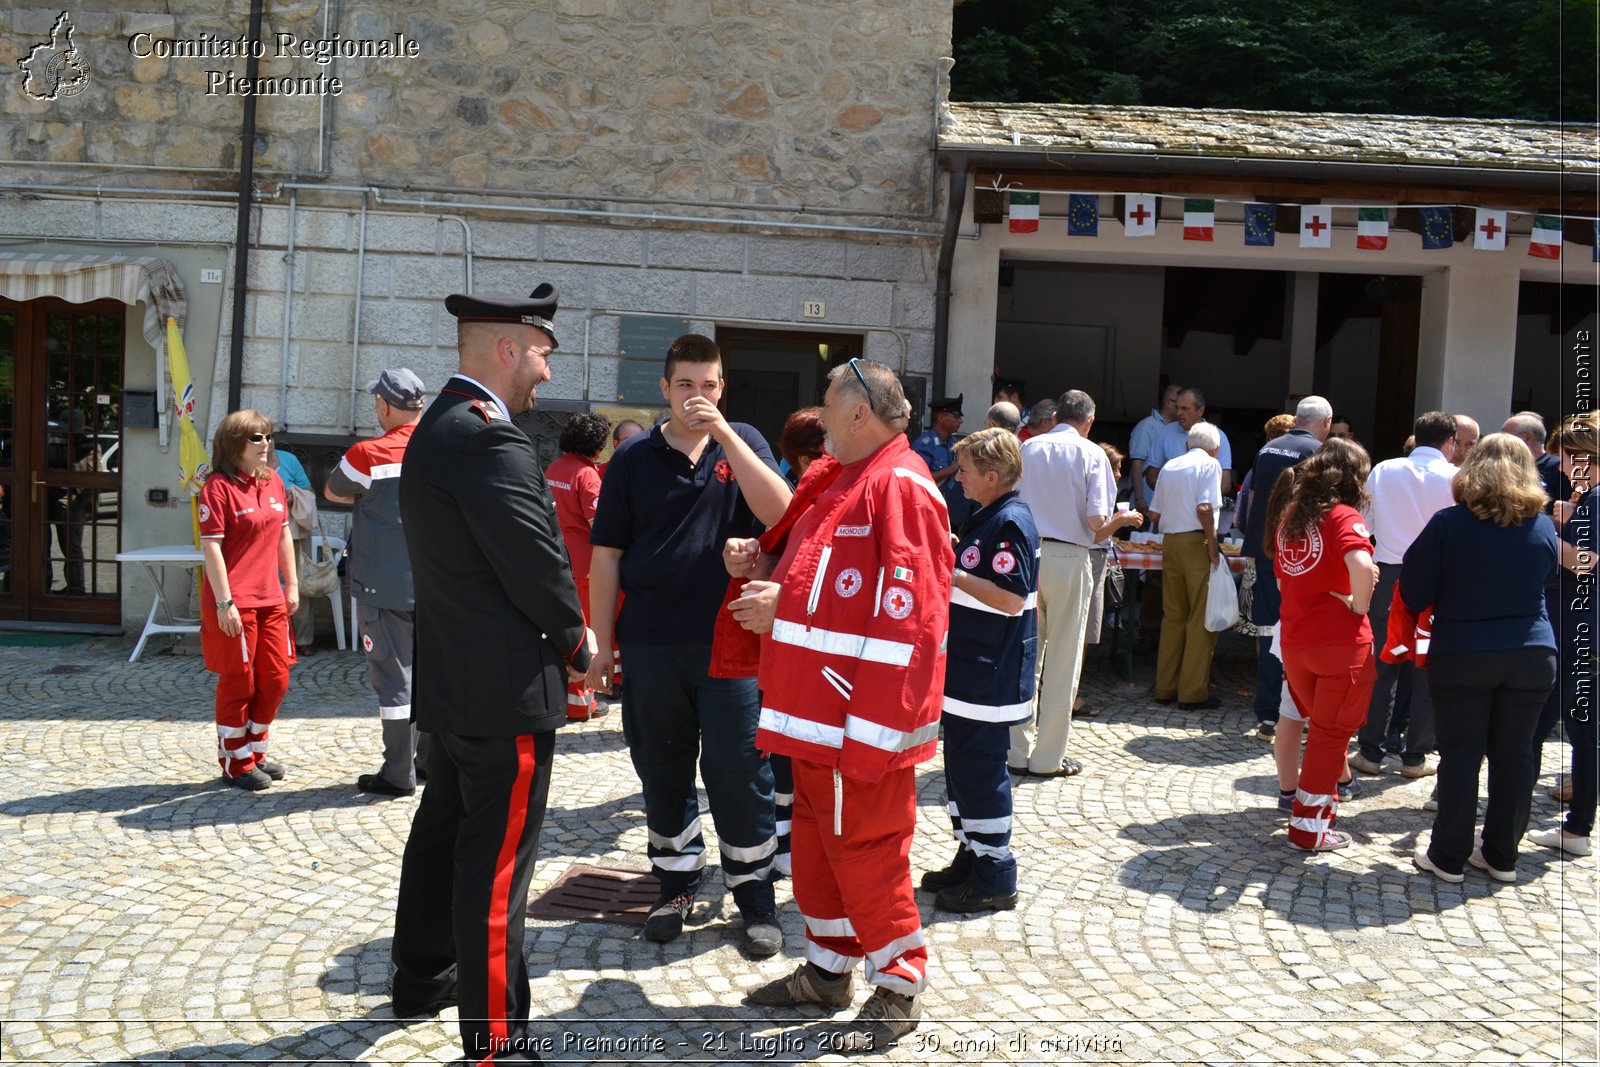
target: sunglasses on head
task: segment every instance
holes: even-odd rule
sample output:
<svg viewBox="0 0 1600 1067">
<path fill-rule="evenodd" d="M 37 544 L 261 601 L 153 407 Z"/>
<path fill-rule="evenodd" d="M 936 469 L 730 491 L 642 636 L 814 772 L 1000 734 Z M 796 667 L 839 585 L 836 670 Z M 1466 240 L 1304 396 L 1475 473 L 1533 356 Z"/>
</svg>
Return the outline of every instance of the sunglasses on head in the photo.
<svg viewBox="0 0 1600 1067">
<path fill-rule="evenodd" d="M 246 439 L 249 443 L 254 444 L 271 443 L 275 436 L 271 433 L 262 433 L 258 432 L 247 435 Z"/>
<path fill-rule="evenodd" d="M 848 365 L 852 370 L 870 399 L 871 395 L 871 390 L 866 380 L 859 367 L 859 357 L 848 360 Z"/>
</svg>

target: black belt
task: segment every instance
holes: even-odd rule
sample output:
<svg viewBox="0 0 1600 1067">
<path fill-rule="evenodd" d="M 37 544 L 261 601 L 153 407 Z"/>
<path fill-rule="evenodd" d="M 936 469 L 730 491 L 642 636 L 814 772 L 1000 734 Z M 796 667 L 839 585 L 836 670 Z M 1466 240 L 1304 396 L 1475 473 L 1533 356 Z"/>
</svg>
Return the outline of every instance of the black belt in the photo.
<svg viewBox="0 0 1600 1067">
<path fill-rule="evenodd" d="M 1068 545 L 1075 547 L 1083 548 L 1087 549 L 1089 547 L 1077 543 L 1062 539 L 1042 536 L 1041 539 L 1047 542 Z"/>
</svg>

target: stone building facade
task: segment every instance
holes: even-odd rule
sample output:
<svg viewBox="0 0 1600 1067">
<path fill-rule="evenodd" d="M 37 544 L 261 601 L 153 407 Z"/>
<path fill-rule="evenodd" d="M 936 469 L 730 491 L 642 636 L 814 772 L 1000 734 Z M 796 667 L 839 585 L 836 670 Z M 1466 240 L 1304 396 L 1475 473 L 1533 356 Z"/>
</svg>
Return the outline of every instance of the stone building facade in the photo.
<svg viewBox="0 0 1600 1067">
<path fill-rule="evenodd" d="M 773 0 L 499 0 L 265 3 L 259 61 L 247 269 L 241 279 L 233 264 L 247 69 L 249 4 L 132 0 L 67 11 L 22 4 L 0 14 L 0 238 L 11 255 L 154 256 L 171 262 L 188 299 L 184 338 L 198 389 L 195 415 L 203 437 L 225 412 L 230 388 L 293 434 L 337 436 L 374 430 L 370 401 L 358 389 L 384 366 L 407 365 L 435 384 L 454 366 L 454 332 L 440 298 L 461 289 L 526 291 L 542 280 L 561 289 L 561 349 L 541 398 L 603 405 L 615 401 L 620 338 L 627 316 L 667 315 L 705 333 L 833 338 L 915 377 L 933 369 L 934 275 L 942 219 L 934 128 L 950 46 L 950 6 L 946 1 L 777 3 Z M 187 507 L 147 502 L 148 490 L 171 484 L 175 450 L 167 430 L 123 428 L 120 544 L 178 543 L 187 537 Z M 123 387 L 166 394 L 160 357 L 139 332 L 140 309 L 128 309 Z M 244 299 L 243 355 L 235 382 L 229 363 L 234 294 Z M 141 617 L 151 600 L 127 574 L 120 618 Z M 0 619 L 29 617 L 0 590 Z M 43 515 L 32 515 L 36 544 L 50 541 Z M 0 469 L 0 483 L 27 476 Z"/>
</svg>

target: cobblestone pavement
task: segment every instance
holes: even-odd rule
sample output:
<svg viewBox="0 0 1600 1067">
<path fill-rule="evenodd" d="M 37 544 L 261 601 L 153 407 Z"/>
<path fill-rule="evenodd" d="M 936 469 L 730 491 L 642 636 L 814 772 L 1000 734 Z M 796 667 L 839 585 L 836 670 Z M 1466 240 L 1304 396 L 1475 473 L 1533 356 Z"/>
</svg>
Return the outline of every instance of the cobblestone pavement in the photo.
<svg viewBox="0 0 1600 1067">
<path fill-rule="evenodd" d="M 1014 912 L 960 919 L 922 902 L 935 968 L 921 1029 L 882 1059 L 917 1063 L 994 1062 L 1593 1062 L 1596 1055 L 1596 860 L 1563 860 L 1536 846 L 1522 856 L 1516 885 L 1498 885 L 1473 870 L 1455 887 L 1414 871 L 1408 856 L 1430 819 L 1420 810 L 1431 783 L 1373 777 L 1341 821 L 1358 843 L 1345 851 L 1308 857 L 1286 846 L 1268 746 L 1246 735 L 1251 668 L 1244 642 L 1230 638 L 1218 656 L 1222 711 L 1187 715 L 1146 702 L 1147 679 L 1125 685 L 1095 656 L 1086 673 L 1086 695 L 1104 714 L 1074 725 L 1072 752 L 1087 764 L 1082 778 L 1022 783 L 1016 797 L 1022 904 Z M 351 783 L 379 762 L 379 724 L 357 655 L 324 650 L 299 667 L 273 739 L 289 778 L 262 795 L 227 788 L 218 781 L 209 712 L 212 683 L 194 656 L 153 654 L 127 664 L 130 642 L 105 639 L 63 648 L 0 648 L 0 1063 L 75 1063 L 265 1060 L 420 1064 L 459 1055 L 453 1014 L 404 1026 L 390 1016 L 384 988 L 399 855 L 416 801 L 364 797 Z M 526 949 L 549 1058 L 570 1062 L 798 1062 L 831 1058 L 819 1015 L 779 1018 L 739 1004 L 743 991 L 793 968 L 803 931 L 785 882 L 778 888 L 787 952 L 759 963 L 741 956 L 731 901 L 713 876 L 683 938 L 666 946 L 641 941 L 631 926 L 529 920 Z M 562 732 L 535 892 L 577 861 L 642 869 L 646 832 L 616 715 Z M 942 866 L 951 850 L 936 762 L 919 775 L 922 818 L 912 854 L 916 871 Z M 1566 753 L 1552 740 L 1533 812 L 1536 827 L 1558 814 L 1546 792 Z"/>
</svg>

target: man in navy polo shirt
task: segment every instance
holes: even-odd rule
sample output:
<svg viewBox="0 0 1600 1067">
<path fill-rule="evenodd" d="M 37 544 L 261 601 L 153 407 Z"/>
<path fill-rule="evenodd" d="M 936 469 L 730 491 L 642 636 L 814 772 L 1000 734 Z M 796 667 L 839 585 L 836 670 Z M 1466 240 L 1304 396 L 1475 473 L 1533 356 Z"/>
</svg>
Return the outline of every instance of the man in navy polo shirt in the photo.
<svg viewBox="0 0 1600 1067">
<path fill-rule="evenodd" d="M 707 338 L 690 333 L 674 340 L 667 353 L 660 391 L 672 411 L 669 420 L 623 444 L 609 462 L 591 532 L 590 594 L 598 651 L 588 675 L 591 689 L 610 690 L 612 623 L 619 586 L 626 595 L 615 628 L 628 664 L 628 699 L 623 702 L 623 730 L 643 789 L 651 864 L 662 891 L 643 928 L 647 939 L 667 942 L 679 936 L 699 888 L 705 860 L 695 783 L 697 757 L 718 834 L 723 877 L 745 921 L 744 941 L 752 955 L 772 955 L 782 947 L 771 880 L 776 847 L 773 775 L 754 743 L 760 707 L 756 678 L 719 679 L 708 676 L 713 629 L 728 584 L 721 551 L 728 538 L 751 538 L 783 514 L 791 495 L 765 440 L 749 425 L 727 422 L 717 407 L 724 388 L 719 348 Z"/>
<path fill-rule="evenodd" d="M 1293 430 L 1265 444 L 1257 454 L 1252 470 L 1252 496 L 1244 534 L 1244 549 L 1255 562 L 1255 580 L 1250 621 L 1257 627 L 1258 678 L 1253 710 L 1258 720 L 1256 735 L 1266 741 L 1275 738 L 1283 681 L 1283 663 L 1269 651 L 1274 628 L 1279 620 L 1281 601 L 1270 558 L 1265 552 L 1267 506 L 1280 474 L 1312 455 L 1328 437 L 1334 420 L 1330 402 L 1315 394 L 1298 401 Z M 1298 761 L 1299 743 L 1297 736 L 1292 752 Z"/>
</svg>

